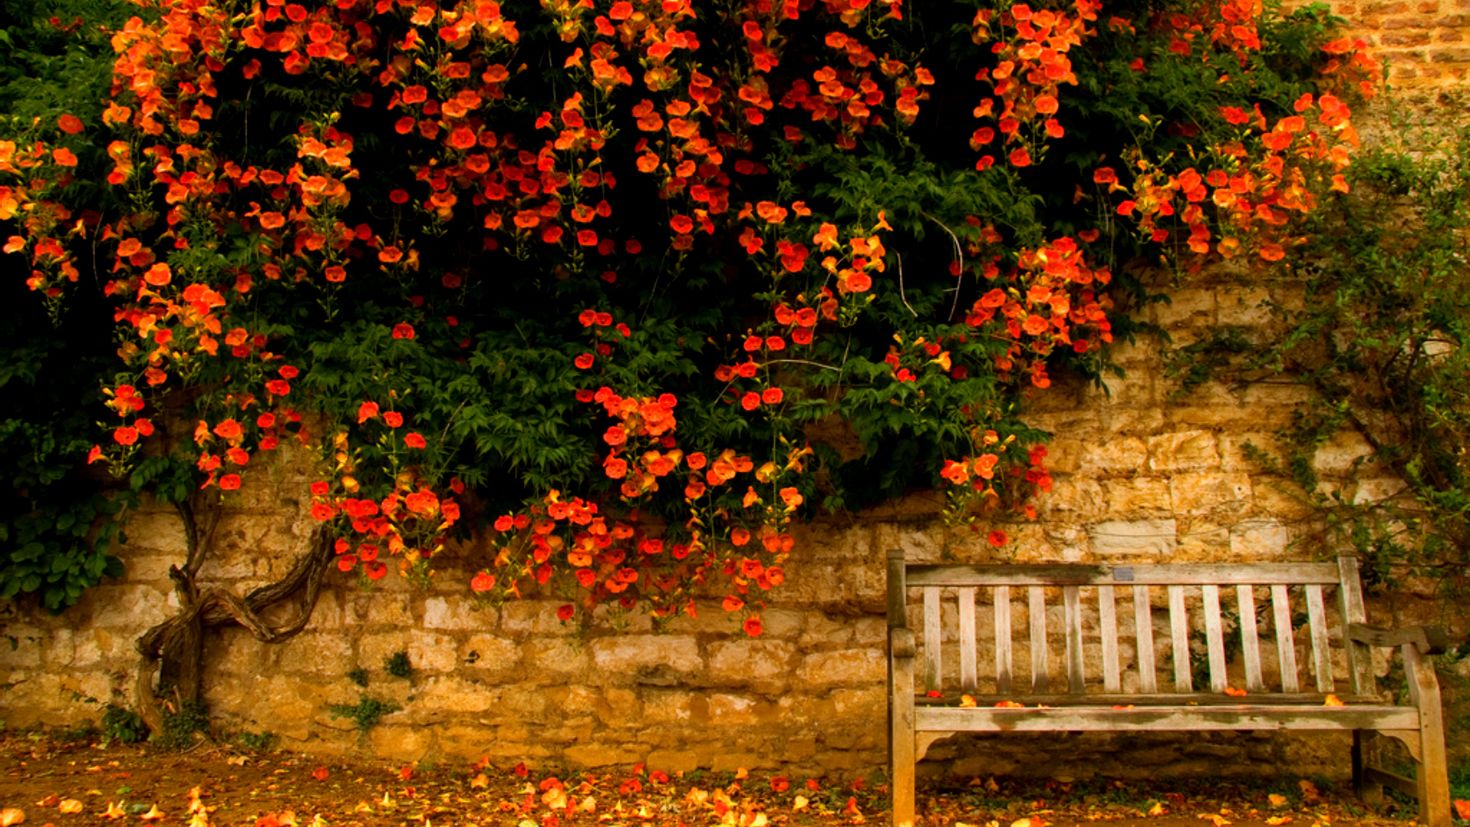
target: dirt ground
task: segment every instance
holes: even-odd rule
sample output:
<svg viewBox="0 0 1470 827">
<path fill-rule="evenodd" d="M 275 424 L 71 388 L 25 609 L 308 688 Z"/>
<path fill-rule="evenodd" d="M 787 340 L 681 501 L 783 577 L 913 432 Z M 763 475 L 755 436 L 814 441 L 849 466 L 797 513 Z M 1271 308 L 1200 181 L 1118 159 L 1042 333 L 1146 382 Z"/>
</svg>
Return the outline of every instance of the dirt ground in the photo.
<svg viewBox="0 0 1470 827">
<path fill-rule="evenodd" d="M 183 752 L 33 734 L 0 735 L 0 825 L 70 825 L 131 824 L 277 827 L 281 825 L 510 825 L 514 827 L 557 827 L 561 825 L 804 825 L 887 824 L 885 785 L 852 778 L 787 778 L 760 773 L 690 774 L 672 777 L 637 766 L 607 772 L 563 774 L 495 765 L 403 766 L 372 760 L 321 759 L 285 752 L 203 743 Z M 1146 784 L 1109 782 L 1069 783 L 978 779 L 954 788 L 920 788 L 921 824 L 982 827 L 1056 827 L 1102 821 L 1122 827 L 1385 827 L 1408 824 L 1413 813 L 1400 807 L 1370 813 L 1345 790 L 1298 778 L 1254 782 Z"/>
</svg>

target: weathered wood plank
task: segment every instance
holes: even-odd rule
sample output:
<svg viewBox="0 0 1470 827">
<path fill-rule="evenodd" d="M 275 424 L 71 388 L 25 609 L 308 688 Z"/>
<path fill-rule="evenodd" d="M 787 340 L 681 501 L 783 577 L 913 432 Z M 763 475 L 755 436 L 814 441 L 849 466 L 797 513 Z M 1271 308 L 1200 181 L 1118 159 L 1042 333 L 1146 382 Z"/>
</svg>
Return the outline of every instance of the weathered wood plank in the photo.
<svg viewBox="0 0 1470 827">
<path fill-rule="evenodd" d="M 1249 692 L 1261 692 L 1265 690 L 1261 666 L 1259 636 L 1253 585 L 1238 585 L 1236 591 L 1242 646 L 1242 659 L 1244 664 L 1246 687 Z"/>
<path fill-rule="evenodd" d="M 1286 585 L 1276 584 L 1271 587 L 1273 614 L 1273 625 L 1275 629 L 1279 669 L 1281 677 L 1281 688 L 1283 692 L 1292 693 L 1299 691 L 1298 671 L 1291 616 L 1289 593 Z"/>
<path fill-rule="evenodd" d="M 887 552 L 887 620 L 889 628 L 903 627 L 907 625 L 906 607 L 907 603 L 907 595 L 904 559 L 904 553 L 898 549 L 892 549 Z"/>
<path fill-rule="evenodd" d="M 1098 587 L 1098 602 L 1099 634 L 1101 643 L 1104 689 L 1108 692 L 1119 692 L 1121 688 L 1115 587 L 1107 585 Z"/>
<path fill-rule="evenodd" d="M 1010 693 L 1012 689 L 1013 664 L 1010 587 L 1006 586 L 997 586 L 993 593 L 994 611 L 996 692 L 1004 694 Z"/>
<path fill-rule="evenodd" d="M 1326 616 L 1323 589 L 1321 585 L 1307 585 L 1305 589 L 1307 600 L 1309 629 L 1313 661 L 1313 670 L 1318 691 L 1331 692 L 1334 686 L 1329 638 L 1328 622 Z"/>
<path fill-rule="evenodd" d="M 1072 694 L 1081 694 L 1085 687 L 1083 633 L 1079 586 L 1064 586 L 1063 590 L 1068 688 Z"/>
<path fill-rule="evenodd" d="M 1109 708 L 1090 707 L 1000 708 L 919 707 L 915 709 L 916 728 L 921 731 L 1199 731 L 1222 730 L 1333 730 L 1418 728 L 1418 717 L 1414 708 L 1379 705 L 1329 707 L 1280 706 L 1261 703 L 1211 707 L 1184 705 L 1155 707 Z"/>
<path fill-rule="evenodd" d="M 1152 611 L 1148 585 L 1133 586 L 1133 597 L 1135 628 L 1136 655 L 1141 691 L 1148 693 L 1157 692 L 1156 661 L 1153 634 Z"/>
<path fill-rule="evenodd" d="M 1188 692 L 1193 690 L 1191 655 L 1188 640 L 1188 620 L 1186 610 L 1184 587 L 1180 585 L 1169 585 L 1168 591 L 1171 640 L 1171 653 L 1176 691 Z"/>
<path fill-rule="evenodd" d="M 939 587 L 927 587 L 923 589 L 924 644 L 923 657 L 924 661 L 923 674 L 924 691 L 933 691 L 941 689 L 942 671 L 942 626 L 940 594 Z"/>
<path fill-rule="evenodd" d="M 1320 707 L 1325 705 L 1326 695 L 1314 692 L 1286 694 L 1272 692 L 1263 696 L 1242 697 L 1221 693 L 1198 692 L 1187 694 L 1166 691 L 1147 694 L 1126 692 L 1118 693 L 1090 693 L 1079 696 L 1067 693 L 1026 694 L 1022 696 L 982 694 L 973 696 L 978 706 L 985 707 L 1003 703 L 1024 702 L 1025 707 L 1073 707 L 1080 706 L 1128 708 L 1132 707 L 1221 706 L 1233 708 L 1264 703 L 1274 706 Z M 1383 698 L 1375 696 L 1360 696 L 1344 693 L 1337 698 L 1347 705 L 1370 706 L 1383 705 Z M 954 698 L 932 698 L 916 694 L 915 703 L 921 706 L 946 706 L 955 704 Z"/>
<path fill-rule="evenodd" d="M 1337 560 L 1340 573 L 1339 597 L 1343 628 L 1347 629 L 1353 624 L 1366 623 L 1366 610 L 1364 605 L 1357 558 L 1341 556 Z M 1344 646 L 1347 656 L 1347 669 L 1351 688 L 1354 693 L 1374 692 L 1375 679 L 1371 659 L 1371 648 L 1363 643 L 1352 640 L 1350 636 L 1344 634 Z"/>
<path fill-rule="evenodd" d="M 891 689 L 889 700 L 889 729 L 890 775 L 893 815 L 893 824 L 912 827 L 915 815 L 915 747 L 914 666 L 912 657 L 889 658 Z M 890 631 L 890 650 L 905 648 L 895 645 L 897 636 L 907 636 L 906 649 L 913 651 L 912 632 L 905 627 Z"/>
<path fill-rule="evenodd" d="M 957 591 L 960 658 L 960 681 L 962 691 L 972 693 L 977 689 L 977 656 L 975 610 L 976 587 L 959 587 Z"/>
<path fill-rule="evenodd" d="M 1212 691 L 1220 692 L 1224 690 L 1228 683 L 1219 587 L 1212 584 L 1205 584 L 1201 589 L 1208 656 L 1210 686 Z"/>
<path fill-rule="evenodd" d="M 1032 692 L 1044 692 L 1048 688 L 1049 678 L 1049 652 L 1046 631 L 1046 611 L 1043 587 L 1031 585 L 1028 589 L 1028 607 L 1032 678 Z"/>
<path fill-rule="evenodd" d="M 1246 583 L 1260 585 L 1282 584 L 1295 585 L 1314 583 L 1326 585 L 1338 582 L 1337 566 L 1332 563 L 1274 563 L 1256 564 L 1114 566 L 1001 564 L 997 565 L 959 565 L 917 564 L 906 567 L 910 586 L 943 586 L 1118 585 L 1198 585 L 1209 583 L 1225 586 Z"/>
</svg>

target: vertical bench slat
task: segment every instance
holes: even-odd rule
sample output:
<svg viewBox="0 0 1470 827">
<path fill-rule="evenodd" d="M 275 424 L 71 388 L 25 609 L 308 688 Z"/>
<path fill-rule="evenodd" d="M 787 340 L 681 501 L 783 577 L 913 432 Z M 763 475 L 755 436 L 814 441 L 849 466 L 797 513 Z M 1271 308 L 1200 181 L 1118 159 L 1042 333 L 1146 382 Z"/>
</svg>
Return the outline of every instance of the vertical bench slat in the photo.
<svg viewBox="0 0 1470 827">
<path fill-rule="evenodd" d="M 923 589 L 924 607 L 924 686 L 925 692 L 939 690 L 942 675 L 941 668 L 941 644 L 942 640 L 940 588 L 931 586 Z"/>
<path fill-rule="evenodd" d="M 977 685 L 977 657 L 975 611 L 975 601 L 976 589 L 972 587 L 957 588 L 960 656 L 960 679 L 962 692 L 975 692 Z"/>
<path fill-rule="evenodd" d="M 993 592 L 995 637 L 995 656 L 996 690 L 999 695 L 1011 692 L 1013 668 L 1010 591 L 1010 586 L 996 586 Z"/>
<path fill-rule="evenodd" d="M 1049 681 L 1049 658 L 1046 634 L 1046 612 L 1043 586 L 1028 586 L 1028 606 L 1033 692 L 1043 692 L 1047 689 Z"/>
<path fill-rule="evenodd" d="M 1210 687 L 1212 692 L 1222 692 L 1226 689 L 1228 681 L 1219 588 L 1217 585 L 1207 584 L 1202 586 L 1202 597 L 1208 654 Z"/>
<path fill-rule="evenodd" d="M 1323 590 L 1322 585 L 1310 584 L 1305 587 L 1307 601 L 1310 636 L 1313 658 L 1313 669 L 1315 674 L 1317 690 L 1321 692 L 1333 692 L 1334 686 Z"/>
<path fill-rule="evenodd" d="M 1136 657 L 1139 674 L 1141 691 L 1147 693 L 1157 693 L 1157 682 L 1151 606 L 1148 585 L 1135 585 L 1133 591 L 1135 629 Z"/>
<path fill-rule="evenodd" d="M 1251 692 L 1265 691 L 1261 668 L 1259 638 L 1253 586 L 1249 585 L 1237 585 L 1236 590 L 1238 611 L 1239 611 L 1242 652 L 1247 690 Z"/>
<path fill-rule="evenodd" d="M 1107 692 L 1116 693 L 1121 691 L 1121 684 L 1119 672 L 1118 636 L 1116 617 L 1115 590 L 1112 585 L 1098 586 L 1098 600 L 1104 688 Z"/>
<path fill-rule="evenodd" d="M 1068 691 L 1073 694 L 1083 694 L 1085 684 L 1080 589 L 1076 585 L 1063 586 L 1064 613 L 1066 626 L 1066 647 Z"/>
<path fill-rule="evenodd" d="M 1340 586 L 1340 597 L 1343 628 L 1347 628 L 1351 623 L 1366 623 L 1366 612 L 1363 600 L 1357 558 L 1342 556 L 1338 558 Z M 1347 652 L 1348 670 L 1352 691 L 1356 694 L 1375 694 L 1377 689 L 1371 662 L 1371 648 L 1365 644 L 1344 639 L 1344 644 Z"/>
<path fill-rule="evenodd" d="M 1273 611 L 1273 623 L 1276 635 L 1278 660 L 1283 692 L 1296 693 L 1299 689 L 1289 595 L 1287 585 L 1277 584 L 1271 587 Z"/>
<path fill-rule="evenodd" d="M 1188 642 L 1188 621 L 1186 612 L 1184 588 L 1182 585 L 1169 585 L 1168 589 L 1171 636 L 1171 652 L 1174 668 L 1175 687 L 1177 692 L 1190 692 L 1193 688 L 1191 669 L 1191 659 Z"/>
</svg>

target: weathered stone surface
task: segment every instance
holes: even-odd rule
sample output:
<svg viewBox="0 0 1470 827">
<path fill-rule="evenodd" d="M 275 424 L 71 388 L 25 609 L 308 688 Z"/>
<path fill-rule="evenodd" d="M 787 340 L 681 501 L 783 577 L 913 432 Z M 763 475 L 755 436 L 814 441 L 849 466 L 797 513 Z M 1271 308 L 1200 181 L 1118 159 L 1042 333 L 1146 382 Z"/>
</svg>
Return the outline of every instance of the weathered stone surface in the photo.
<svg viewBox="0 0 1470 827">
<path fill-rule="evenodd" d="M 1233 526 L 1230 533 L 1230 549 L 1232 558 L 1240 560 L 1260 560 L 1264 561 L 1288 559 L 1288 549 L 1291 537 L 1287 526 L 1276 520 L 1262 519 L 1243 521 Z"/>
<path fill-rule="evenodd" d="M 1162 559 L 1168 558 L 1177 546 L 1177 522 L 1172 519 L 1125 521 L 1120 520 L 1099 522 L 1087 527 L 1093 553 L 1102 556 L 1151 556 Z"/>
<path fill-rule="evenodd" d="M 1170 511 L 1171 497 L 1168 478 L 1160 476 L 1140 477 L 1103 480 L 1100 485 L 1107 515 L 1112 516 L 1166 516 Z"/>
<path fill-rule="evenodd" d="M 476 634 L 465 639 L 458 649 L 459 669 L 473 674 L 484 679 L 496 679 L 510 677 L 520 672 L 522 665 L 522 653 L 524 647 L 511 640 L 489 634 Z M 576 665 L 575 657 L 570 667 L 575 671 Z"/>
<path fill-rule="evenodd" d="M 1170 482 L 1170 493 L 1173 513 L 1177 515 L 1191 515 L 1224 511 L 1239 513 L 1245 508 L 1252 495 L 1250 476 L 1243 473 L 1212 472 L 1174 474 Z"/>
<path fill-rule="evenodd" d="M 709 668 L 709 678 L 718 685 L 742 685 L 788 674 L 791 668 L 795 647 L 790 643 L 777 640 L 748 639 L 713 643 L 710 647 Z"/>
<path fill-rule="evenodd" d="M 1215 434 L 1200 429 L 1164 434 L 1151 438 L 1147 441 L 1149 455 L 1148 466 L 1151 470 L 1175 472 L 1219 468 L 1220 461 Z"/>
<path fill-rule="evenodd" d="M 835 686 L 851 686 L 883 681 L 885 673 L 885 663 L 881 653 L 871 649 L 846 649 L 829 652 L 816 653 L 805 656 L 796 672 L 796 679 L 801 685 L 818 690 Z"/>
<path fill-rule="evenodd" d="M 653 683 L 673 680 L 674 675 L 694 673 L 704 666 L 695 638 L 686 636 L 662 635 L 632 635 L 634 636 L 602 638 L 592 642 L 589 649 L 602 679 L 617 682 L 639 681 Z"/>
<path fill-rule="evenodd" d="M 496 628 L 500 619 L 492 608 L 477 608 L 473 602 L 465 600 L 463 595 L 451 596 L 430 596 L 423 601 L 423 626 L 428 629 L 459 631 L 477 631 Z"/>
</svg>

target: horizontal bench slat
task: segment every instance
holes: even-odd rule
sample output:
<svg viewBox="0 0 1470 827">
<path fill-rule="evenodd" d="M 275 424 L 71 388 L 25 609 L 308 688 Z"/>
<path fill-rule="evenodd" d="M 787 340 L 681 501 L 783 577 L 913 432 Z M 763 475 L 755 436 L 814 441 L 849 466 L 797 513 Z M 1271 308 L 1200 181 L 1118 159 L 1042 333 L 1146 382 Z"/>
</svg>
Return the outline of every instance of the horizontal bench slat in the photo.
<svg viewBox="0 0 1470 827">
<path fill-rule="evenodd" d="M 998 708 L 916 707 L 914 728 L 918 731 L 977 732 L 1154 730 L 1159 731 L 1418 729 L 1418 714 L 1413 707 L 1375 706 L 1317 706 L 1264 704 L 1233 706 L 1138 706 L 1118 709 L 1090 707 Z"/>
<path fill-rule="evenodd" d="M 919 564 L 906 566 L 906 586 L 1009 586 L 1118 585 L 1235 585 L 1239 584 L 1270 585 L 1337 584 L 1339 572 L 1334 564 L 1299 563 L 1295 564 L 1126 566 L 1048 565 L 939 565 Z"/>
<path fill-rule="evenodd" d="M 1326 706 L 1326 696 L 1315 693 L 1286 694 L 1267 692 L 1256 698 L 1195 692 L 1197 693 L 1154 693 L 1150 694 L 1098 693 L 1079 695 L 1050 693 L 1046 694 L 994 695 L 971 695 L 978 707 L 988 707 L 1007 702 L 1023 702 L 1029 707 L 1097 706 L 1108 707 L 1118 706 L 1159 707 L 1187 706 L 1193 707 L 1220 706 L 1234 708 L 1265 705 L 1271 706 L 1312 707 Z M 955 697 L 952 693 L 947 699 L 915 695 L 915 705 L 936 707 L 955 706 Z M 1374 706 L 1382 701 L 1376 697 L 1343 695 L 1337 699 L 1348 706 Z"/>
</svg>

